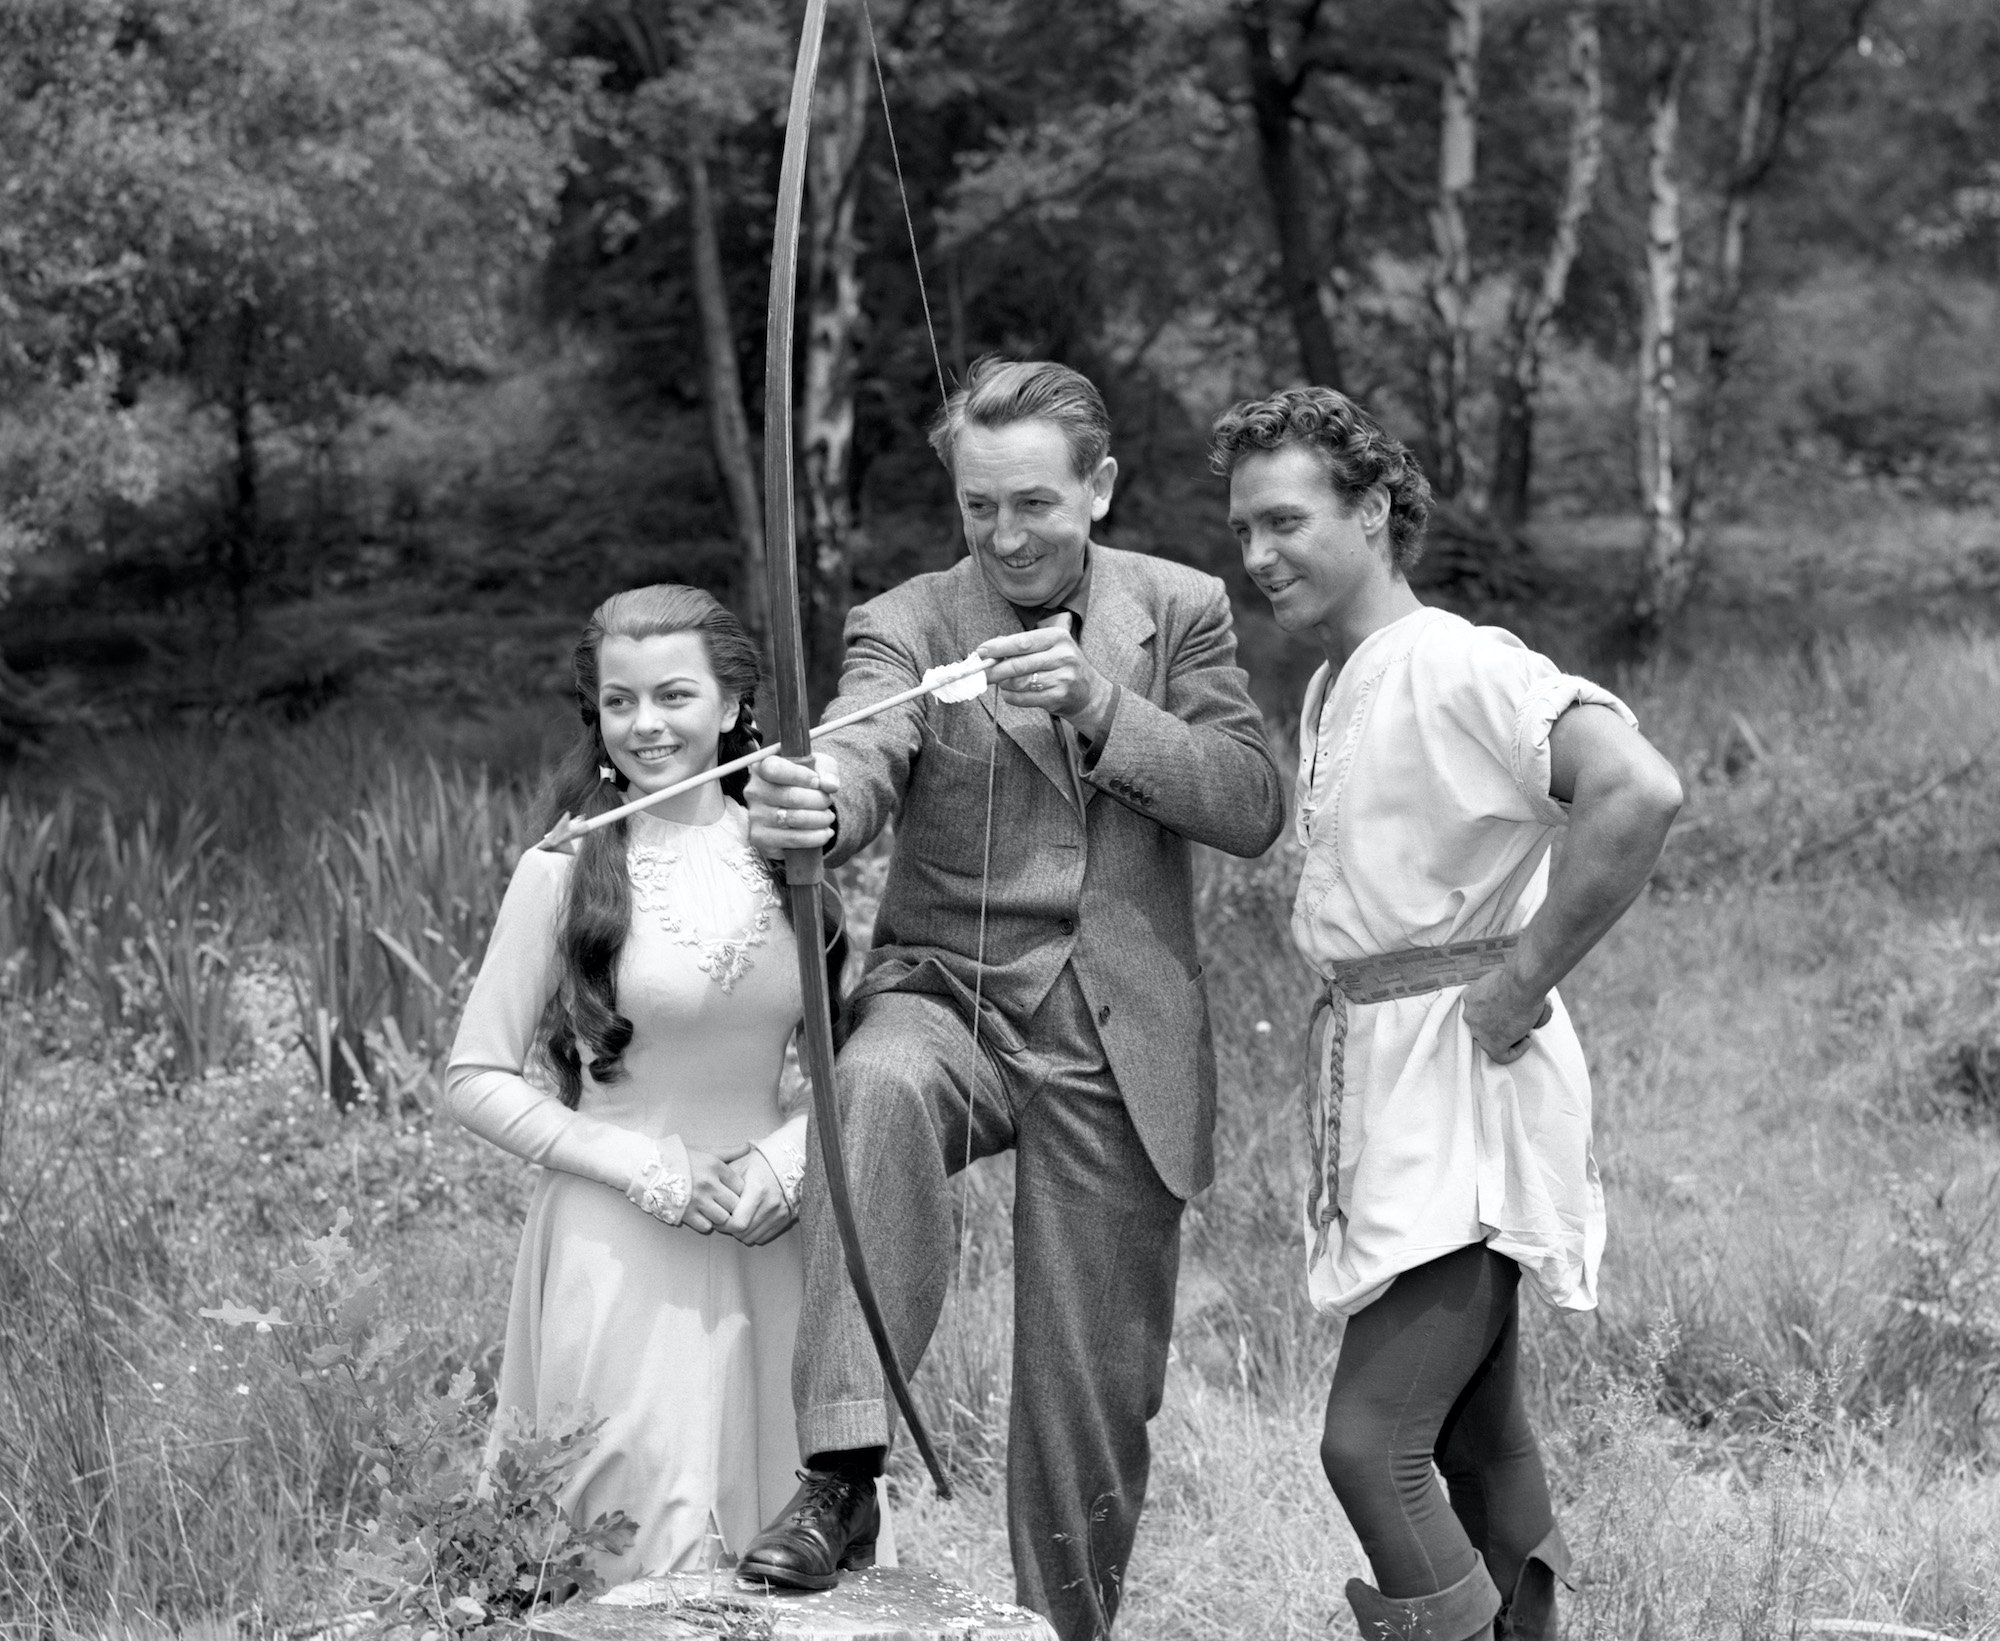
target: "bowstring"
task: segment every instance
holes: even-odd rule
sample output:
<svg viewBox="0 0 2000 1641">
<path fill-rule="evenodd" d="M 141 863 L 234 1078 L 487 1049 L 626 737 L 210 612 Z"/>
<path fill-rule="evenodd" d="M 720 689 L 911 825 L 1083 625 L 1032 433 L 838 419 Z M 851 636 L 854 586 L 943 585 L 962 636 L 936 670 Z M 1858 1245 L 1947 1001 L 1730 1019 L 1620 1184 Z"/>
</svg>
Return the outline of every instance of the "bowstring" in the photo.
<svg viewBox="0 0 2000 1641">
<path fill-rule="evenodd" d="M 948 407 L 949 397 L 909 199 L 905 182 L 881 57 L 869 0 L 862 0 L 862 12 L 875 73 L 896 184 L 912 258 L 936 379 L 942 400 Z"/>
<path fill-rule="evenodd" d="M 990 710 L 989 749 L 970 1040 L 972 1050 L 964 1153 L 961 1159 L 956 1287 L 961 1294 L 965 1291 L 970 1241 L 970 1169 L 973 1158 L 980 1073 L 980 1029 L 982 1013 L 998 739 L 998 689 L 994 685 L 994 704 Z M 943 368 L 911 205 L 904 176 L 870 0 L 860 2 L 880 99 L 888 145 L 941 402 L 948 411 L 950 394 Z M 985 565 L 973 554 L 983 585 L 987 585 Z M 956 1448 L 956 1420 L 948 1429 L 948 1438 Z"/>
</svg>

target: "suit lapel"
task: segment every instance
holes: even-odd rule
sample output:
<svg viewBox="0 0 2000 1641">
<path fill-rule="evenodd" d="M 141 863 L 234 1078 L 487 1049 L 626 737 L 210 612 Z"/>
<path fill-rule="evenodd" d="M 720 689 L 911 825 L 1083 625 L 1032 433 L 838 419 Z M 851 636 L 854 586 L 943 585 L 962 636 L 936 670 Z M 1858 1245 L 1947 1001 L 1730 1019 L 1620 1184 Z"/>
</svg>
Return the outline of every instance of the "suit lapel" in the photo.
<svg viewBox="0 0 2000 1641">
<path fill-rule="evenodd" d="M 1157 630 L 1147 606 L 1134 594 L 1118 557 L 1093 544 L 1089 607 L 1080 642 L 1081 651 L 1101 675 L 1123 687 L 1145 693 L 1151 681 L 1151 666 L 1142 646 Z"/>
<path fill-rule="evenodd" d="M 1049 714 L 1038 709 L 1014 707 L 990 692 L 981 701 L 1001 729 L 1025 753 L 1073 807 L 1076 801 L 1069 765 Z M 1020 632 L 1020 622 L 1012 607 L 989 586 L 969 554 L 954 570 L 959 579 L 958 614 L 958 656 L 964 656 L 989 638 Z M 1091 621 L 1095 619 L 1096 580 L 1097 566 L 1093 565 Z"/>
</svg>

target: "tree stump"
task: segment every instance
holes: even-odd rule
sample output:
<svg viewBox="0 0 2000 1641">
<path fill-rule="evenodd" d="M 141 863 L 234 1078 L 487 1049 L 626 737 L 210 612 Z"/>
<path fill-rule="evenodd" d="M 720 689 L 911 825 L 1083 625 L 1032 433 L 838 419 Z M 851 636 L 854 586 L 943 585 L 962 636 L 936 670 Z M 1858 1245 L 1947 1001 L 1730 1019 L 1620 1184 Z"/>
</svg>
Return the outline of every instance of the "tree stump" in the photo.
<svg viewBox="0 0 2000 1641">
<path fill-rule="evenodd" d="M 988 1600 L 927 1573 L 898 1568 L 879 1568 L 844 1576 L 836 1590 L 815 1594 L 777 1592 L 737 1582 L 731 1573 L 669 1575 L 625 1584 L 590 1602 L 537 1611 L 527 1624 L 538 1641 L 1056 1641 L 1054 1631 L 1041 1616 L 1013 1605 Z"/>
</svg>

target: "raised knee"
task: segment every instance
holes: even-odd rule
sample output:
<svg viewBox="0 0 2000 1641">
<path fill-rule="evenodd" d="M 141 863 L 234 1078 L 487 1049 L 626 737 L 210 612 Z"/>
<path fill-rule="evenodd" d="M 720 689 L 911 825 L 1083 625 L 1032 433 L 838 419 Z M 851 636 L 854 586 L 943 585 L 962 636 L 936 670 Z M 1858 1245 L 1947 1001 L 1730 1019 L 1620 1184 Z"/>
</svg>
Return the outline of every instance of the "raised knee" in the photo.
<svg viewBox="0 0 2000 1641">
<path fill-rule="evenodd" d="M 925 1104 L 920 1084 L 906 1055 L 853 1055 L 851 1050 L 838 1061 L 837 1080 L 842 1109 L 851 1126 L 862 1126 L 875 1119 L 903 1125 Z"/>
</svg>

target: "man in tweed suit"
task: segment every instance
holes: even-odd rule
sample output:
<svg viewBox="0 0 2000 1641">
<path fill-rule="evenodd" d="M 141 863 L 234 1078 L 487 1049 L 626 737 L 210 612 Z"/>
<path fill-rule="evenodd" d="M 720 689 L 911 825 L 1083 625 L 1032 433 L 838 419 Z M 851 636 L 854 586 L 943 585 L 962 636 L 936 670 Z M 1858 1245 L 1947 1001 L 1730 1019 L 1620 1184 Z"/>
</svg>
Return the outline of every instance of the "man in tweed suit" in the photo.
<svg viewBox="0 0 2000 1641">
<path fill-rule="evenodd" d="M 1215 1071 L 1193 916 L 1190 843 L 1256 856 L 1282 828 L 1281 788 L 1235 656 L 1229 606 L 1220 581 L 1171 562 L 1090 543 L 1117 476 L 1103 403 L 1089 381 L 1062 366 L 987 359 L 975 366 L 931 435 L 953 476 L 970 555 L 948 571 L 920 576 L 852 612 L 837 716 L 912 685 L 930 667 L 982 649 L 999 699 L 948 706 L 928 698 L 842 733 L 813 769 L 772 759 L 747 791 L 754 844 L 768 852 L 822 841 L 838 864 L 895 821 L 895 852 L 838 1069 L 849 1165 L 864 1246 L 900 1360 L 912 1369 L 931 1339 L 954 1267 L 951 1175 L 972 1158 L 1016 1150 L 1014 1363 L 1009 1455 L 1009 1520 L 1019 1599 L 1051 1617 L 1065 1641 L 1092 1641 L 1110 1631 L 1150 1465 L 1146 1425 L 1163 1396 L 1184 1200 L 1211 1182 Z M 808 1286 L 793 1373 L 806 1485 L 742 1559 L 741 1575 L 788 1587 L 829 1588 L 842 1568 L 869 1565 L 877 1528 L 874 1486 L 892 1433 L 886 1388 L 847 1280 L 815 1149 L 803 1196 Z"/>
</svg>

